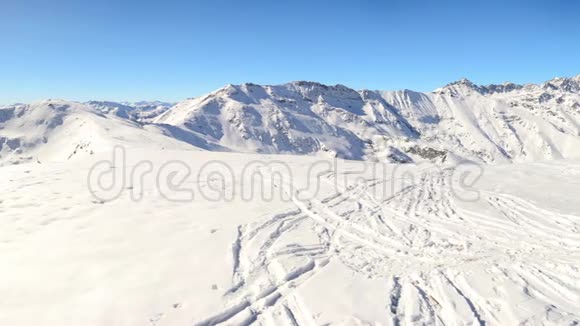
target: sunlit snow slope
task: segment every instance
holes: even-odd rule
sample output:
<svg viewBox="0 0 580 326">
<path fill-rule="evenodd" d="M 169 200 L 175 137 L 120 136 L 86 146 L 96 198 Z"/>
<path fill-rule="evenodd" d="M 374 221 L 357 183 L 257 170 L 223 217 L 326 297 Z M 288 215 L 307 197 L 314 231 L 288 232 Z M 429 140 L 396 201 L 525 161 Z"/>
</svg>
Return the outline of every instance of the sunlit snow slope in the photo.
<svg viewBox="0 0 580 326">
<path fill-rule="evenodd" d="M 144 126 L 136 122 L 117 116 L 117 111 L 111 112 L 103 112 L 91 106 L 79 103 L 60 100 L 48 100 L 28 105 L 19 105 L 0 107 L 0 165 L 26 162 L 65 161 L 88 155 L 92 155 L 96 152 L 109 151 L 115 146 L 136 147 L 147 147 L 159 149 L 168 148 L 192 148 L 189 145 L 172 137 L 165 136 L 166 131 L 155 126 Z"/>
<path fill-rule="evenodd" d="M 100 201 L 90 195 L 86 182 L 92 161 L 15 165 L 0 168 L 0 214 L 3 222 L 0 232 L 0 262 L 3 270 L 0 280 L 0 325 L 300 325 L 576 325 L 580 320 L 580 203 L 576 198 L 580 182 L 580 164 L 568 162 L 524 163 L 486 167 L 475 187 L 480 194 L 456 185 L 459 174 L 451 167 L 439 169 L 431 165 L 387 165 L 388 177 L 361 171 L 361 163 L 339 162 L 312 175 L 307 170 L 319 160 L 297 156 L 265 156 L 206 152 L 131 150 L 127 152 L 127 171 L 142 159 L 150 160 L 155 168 L 140 184 L 127 184 L 118 198 Z M 175 160 L 183 161 L 194 171 L 201 171 L 204 163 L 218 161 L 228 164 L 236 173 L 223 184 L 212 175 L 189 174 L 184 184 L 193 190 L 194 200 L 169 201 L 156 186 L 156 173 L 165 162 Z M 273 199 L 243 198 L 250 191 L 239 172 L 246 166 L 267 176 L 277 171 L 273 166 L 251 165 L 252 160 L 282 160 L 290 167 L 292 177 L 264 183 L 273 188 Z M 226 201 L 210 201 L 216 189 L 235 194 Z M 320 183 L 320 189 L 305 186 L 315 180 Z M 404 183 L 399 176 L 415 176 Z M 103 153 L 94 158 L 108 158 Z M 387 191 L 374 191 L 385 186 Z"/>
</svg>

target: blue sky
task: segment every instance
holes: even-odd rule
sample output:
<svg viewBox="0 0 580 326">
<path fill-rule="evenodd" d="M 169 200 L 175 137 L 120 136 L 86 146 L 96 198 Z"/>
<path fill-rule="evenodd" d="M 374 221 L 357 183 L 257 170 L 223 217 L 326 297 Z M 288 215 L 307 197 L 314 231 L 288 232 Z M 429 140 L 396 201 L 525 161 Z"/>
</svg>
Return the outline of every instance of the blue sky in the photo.
<svg viewBox="0 0 580 326">
<path fill-rule="evenodd" d="M 354 88 L 431 90 L 454 80 L 465 77 L 482 84 L 508 80 L 516 82 L 539 82 L 557 76 L 580 75 L 580 3 L 574 0 L 528 1 L 382 1 L 370 0 L 348 1 L 304 0 L 282 1 L 168 0 L 158 1 L 117 0 L 86 1 L 74 0 L 0 0 L 0 103 L 26 102 L 47 98 L 119 100 L 164 100 L 175 101 L 209 92 L 229 83 L 251 82 L 273 84 L 296 80 L 312 80 L 330 84 L 340 83 Z"/>
</svg>

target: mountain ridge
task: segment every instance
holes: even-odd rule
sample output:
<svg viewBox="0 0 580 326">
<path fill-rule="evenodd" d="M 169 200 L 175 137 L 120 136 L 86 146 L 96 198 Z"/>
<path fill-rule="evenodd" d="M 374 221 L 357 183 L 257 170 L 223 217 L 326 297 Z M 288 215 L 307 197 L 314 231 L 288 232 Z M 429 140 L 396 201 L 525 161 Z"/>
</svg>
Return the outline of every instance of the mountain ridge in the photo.
<svg viewBox="0 0 580 326">
<path fill-rule="evenodd" d="M 0 107 L 0 149 L 0 162 L 9 156 L 11 151 L 26 152 L 29 148 L 21 148 L 21 140 L 16 140 L 6 130 L 18 130 L 18 126 L 8 120 L 27 118 L 13 116 L 14 110 L 42 106 L 49 116 L 51 102 L 88 112 L 107 119 L 114 124 L 120 123 L 143 132 L 154 134 L 156 139 L 181 146 L 185 143 L 206 150 L 233 151 L 254 153 L 320 155 L 350 159 L 408 163 L 426 161 L 443 163 L 464 160 L 486 163 L 494 163 L 572 158 L 579 158 L 580 136 L 580 75 L 573 77 L 552 79 L 542 83 L 521 85 L 508 82 L 501 84 L 478 85 L 464 78 L 427 93 L 408 90 L 390 91 L 356 90 L 340 84 L 330 85 L 308 81 L 295 81 L 277 85 L 261 85 L 250 83 L 235 85 L 229 84 L 208 94 L 184 100 L 171 106 L 163 102 L 143 102 L 135 104 L 124 102 L 98 101 L 78 102 L 51 100 L 21 105 Z M 40 128 L 38 124 L 24 123 L 21 128 Z M 43 142 L 34 141 L 30 147 L 43 147 Z"/>
<path fill-rule="evenodd" d="M 519 85 L 507 82 L 500 85 L 479 86 L 464 78 L 428 93 L 407 90 L 391 91 L 354 90 L 343 85 L 325 85 L 317 82 L 297 81 L 279 85 L 260 85 L 249 83 L 226 86 L 203 96 L 183 101 L 154 120 L 178 126 L 209 137 L 208 141 L 237 150 L 244 150 L 243 141 L 258 142 L 250 151 L 273 153 L 333 152 L 338 157 L 353 159 L 377 158 L 377 144 L 388 159 L 390 151 L 401 153 L 400 146 L 407 147 L 401 152 L 446 152 L 465 159 L 487 162 L 564 158 L 569 156 L 568 144 L 561 148 L 559 144 L 577 141 L 561 140 L 559 135 L 553 135 L 554 129 L 577 139 L 578 133 L 577 107 L 579 102 L 577 87 L 580 76 L 568 78 L 556 78 L 541 84 Z M 338 136 L 343 142 L 334 145 L 327 137 L 304 137 L 304 119 L 296 119 L 304 115 L 317 118 L 318 127 L 329 129 L 324 135 Z M 516 121 L 530 120 L 531 136 L 542 148 L 542 153 L 534 153 L 532 141 L 522 141 L 528 136 L 518 134 L 508 111 L 518 111 Z M 437 130 L 433 130 L 432 125 L 443 125 L 448 141 L 455 142 L 458 146 L 447 146 L 444 139 L 436 139 Z M 265 135 L 283 138 L 274 143 L 263 139 Z M 380 144 L 372 140 L 376 135 L 388 138 Z M 400 144 L 407 138 L 419 140 L 406 145 Z M 403 161 L 422 160 L 415 155 Z M 481 144 L 467 147 L 465 142 Z M 479 140 L 468 137 L 471 131 Z M 477 117 L 472 115 L 473 108 L 477 108 Z M 511 145 L 502 136 L 511 137 Z M 447 125 L 450 119 L 455 119 L 455 124 Z M 568 104 L 573 110 L 559 107 Z M 285 125 L 276 124 L 281 120 L 285 121 Z M 312 135 L 316 130 L 305 130 Z M 307 143 L 306 148 L 296 143 Z M 559 121 L 551 121 L 555 116 Z M 369 148 L 369 143 L 376 148 Z"/>
</svg>

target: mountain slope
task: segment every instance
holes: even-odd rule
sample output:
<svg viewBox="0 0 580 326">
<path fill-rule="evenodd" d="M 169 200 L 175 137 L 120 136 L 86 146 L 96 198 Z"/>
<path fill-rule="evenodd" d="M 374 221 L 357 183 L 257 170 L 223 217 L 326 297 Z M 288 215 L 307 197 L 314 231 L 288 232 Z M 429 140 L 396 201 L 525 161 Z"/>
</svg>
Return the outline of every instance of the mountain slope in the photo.
<svg viewBox="0 0 580 326">
<path fill-rule="evenodd" d="M 84 104 L 59 100 L 49 100 L 27 105 L 0 107 L 0 164 L 5 164 L 35 161 L 57 160 L 62 161 L 103 151 L 108 151 L 116 145 L 135 147 L 164 148 L 192 148 L 188 145 L 171 137 L 164 136 L 160 128 L 153 126 L 143 126 L 119 116 L 117 111 L 108 114 L 104 113 Z"/>
<path fill-rule="evenodd" d="M 503 87 L 492 85 L 483 87 L 475 85 L 467 80 L 460 80 L 428 94 L 423 94 L 406 91 L 392 92 L 381 92 L 382 96 L 399 109 L 406 118 L 421 132 L 423 140 L 461 156 L 486 162 L 525 161 L 579 157 L 578 149 L 580 132 L 578 125 L 580 117 L 578 107 L 580 96 L 578 92 L 568 92 L 562 89 L 545 89 L 544 85 L 511 86 L 507 83 Z"/>
<path fill-rule="evenodd" d="M 363 98 L 360 93 L 341 85 L 330 86 L 309 82 L 297 82 L 276 86 L 261 86 L 253 84 L 245 84 L 238 86 L 229 85 L 206 96 L 181 102 L 157 118 L 154 122 L 175 125 L 193 131 L 211 141 L 234 150 L 267 153 L 288 153 L 299 154 L 326 153 L 344 158 L 355 159 L 362 159 L 369 149 L 368 138 L 372 133 L 392 137 L 418 137 L 417 133 L 394 108 L 380 98 L 374 98 L 375 94 L 367 93 L 368 99 Z"/>
<path fill-rule="evenodd" d="M 439 162 L 451 159 L 467 159 L 482 162 L 510 162 L 580 157 L 580 119 L 580 77 L 558 78 L 540 85 L 517 85 L 509 83 L 501 85 L 478 86 L 467 80 L 461 80 L 429 93 L 422 93 L 406 90 L 389 92 L 364 90 L 356 91 L 341 85 L 329 86 L 311 82 L 295 82 L 274 86 L 262 86 L 253 84 L 229 85 L 205 96 L 181 102 L 151 121 L 171 125 L 194 133 L 206 141 L 235 151 L 264 153 L 321 154 L 350 159 L 367 159 L 405 162 L 429 160 Z"/>
</svg>

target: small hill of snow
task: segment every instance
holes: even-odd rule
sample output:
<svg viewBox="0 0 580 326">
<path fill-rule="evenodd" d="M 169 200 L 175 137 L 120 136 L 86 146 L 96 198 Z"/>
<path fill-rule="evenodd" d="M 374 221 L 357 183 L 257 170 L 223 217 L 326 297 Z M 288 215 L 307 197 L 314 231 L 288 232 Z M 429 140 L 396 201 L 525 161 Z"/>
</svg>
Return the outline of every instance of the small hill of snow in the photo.
<svg viewBox="0 0 580 326">
<path fill-rule="evenodd" d="M 48 100 L 28 105 L 17 105 L 0 107 L 0 164 L 11 164 L 30 161 L 36 161 L 40 162 L 54 160 L 61 161 L 73 159 L 77 157 L 90 155 L 96 152 L 108 151 L 116 145 L 124 145 L 134 147 L 171 148 L 190 148 L 192 147 L 171 137 L 165 136 L 163 130 L 152 126 L 143 126 L 137 123 L 126 119 L 116 111 L 111 114 L 107 114 L 88 105 L 80 103 L 60 100 Z"/>
</svg>

